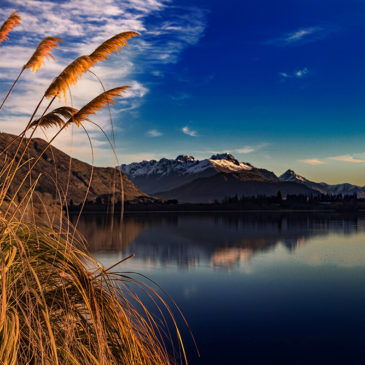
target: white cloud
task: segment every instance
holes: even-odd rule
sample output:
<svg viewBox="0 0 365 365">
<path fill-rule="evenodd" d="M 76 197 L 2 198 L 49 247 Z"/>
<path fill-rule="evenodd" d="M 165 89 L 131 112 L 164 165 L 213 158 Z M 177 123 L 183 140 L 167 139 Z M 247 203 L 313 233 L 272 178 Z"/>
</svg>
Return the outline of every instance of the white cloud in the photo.
<svg viewBox="0 0 365 365">
<path fill-rule="evenodd" d="M 319 32 L 323 30 L 321 27 L 309 27 L 307 28 L 303 28 L 291 33 L 289 33 L 285 36 L 284 36 L 283 40 L 289 43 L 297 42 L 308 36 Z"/>
<path fill-rule="evenodd" d="M 308 68 L 306 67 L 302 68 L 290 73 L 286 72 L 280 72 L 279 74 L 282 78 L 287 79 L 291 78 L 295 78 L 299 79 L 305 77 L 309 72 Z"/>
<path fill-rule="evenodd" d="M 311 165 L 317 166 L 327 164 L 327 162 L 320 160 L 316 158 L 311 158 L 313 159 L 307 159 L 301 160 L 301 162 Z"/>
<path fill-rule="evenodd" d="M 183 133 L 192 137 L 196 137 L 197 136 L 197 132 L 195 130 L 191 130 L 188 126 L 186 126 L 182 128 L 182 131 Z"/>
<path fill-rule="evenodd" d="M 328 29 L 327 31 L 322 27 L 318 26 L 309 27 L 301 28 L 295 31 L 287 33 L 278 38 L 267 41 L 266 44 L 271 44 L 283 46 L 291 45 L 301 43 L 313 42 L 324 37 L 328 34 Z"/>
<path fill-rule="evenodd" d="M 89 53 L 102 42 L 117 33 L 129 30 L 140 32 L 140 36 L 130 40 L 128 48 L 123 49 L 120 55 L 111 56 L 107 61 L 99 64 L 92 69 L 102 81 L 106 89 L 128 84 L 132 88 L 113 106 L 115 129 L 120 131 L 125 118 L 136 117 L 138 108 L 142 105 L 149 88 L 138 79 L 141 74 L 152 73 L 156 76 L 163 76 L 163 71 L 158 70 L 165 64 L 177 62 L 182 51 L 187 47 L 197 43 L 204 33 L 206 20 L 206 11 L 193 7 L 176 7 L 168 0 L 107 0 L 103 1 L 85 0 L 68 0 L 61 2 L 34 0 L 12 0 L 10 7 L 2 6 L 0 10 L 0 17 L 4 19 L 14 10 L 18 9 L 23 23 L 14 29 L 17 36 L 3 43 L 1 48 L 0 73 L 2 81 L 0 92 L 4 95 L 21 68 L 33 52 L 39 41 L 46 36 L 58 36 L 66 40 L 54 52 L 57 61 L 49 59 L 43 68 L 36 74 L 25 72 L 2 111 L 0 118 L 1 131 L 20 133 L 34 108 L 44 93 L 51 80 L 68 64 L 78 56 Z M 78 109 L 104 90 L 98 80 L 91 74 L 85 74 L 76 86 L 71 88 L 72 96 L 67 102 Z M 109 119 L 107 109 L 91 118 L 106 130 L 110 130 Z M 85 139 L 85 146 L 78 143 L 74 147 L 74 156 L 80 158 L 85 155 L 88 143 Z M 57 144 L 62 150 L 62 142 L 67 147 L 67 138 L 59 137 Z M 104 153 L 102 158 L 107 163 L 112 163 L 108 153 Z M 169 11 L 168 22 L 163 15 L 164 10 Z M 103 137 L 95 132 L 94 137 L 101 141 Z M 54 107 L 62 105 L 55 100 Z M 147 20 L 154 16 L 154 21 Z"/>
<path fill-rule="evenodd" d="M 238 153 L 245 154 L 253 152 L 256 150 L 254 147 L 247 146 L 247 147 L 240 148 L 235 150 L 234 151 Z"/>
<path fill-rule="evenodd" d="M 239 153 L 242 154 L 246 154 L 258 151 L 259 150 L 268 145 L 267 143 L 263 143 L 253 146 L 246 146 L 239 148 L 233 150 L 233 152 Z"/>
<path fill-rule="evenodd" d="M 163 135 L 163 133 L 155 129 L 152 129 L 148 131 L 147 132 L 146 134 L 150 137 L 159 137 Z"/>
<path fill-rule="evenodd" d="M 340 156 L 330 157 L 331 160 L 339 161 L 343 162 L 352 163 L 364 163 L 365 161 L 365 160 L 359 159 L 357 159 L 349 155 L 342 155 L 344 156 Z"/>
</svg>

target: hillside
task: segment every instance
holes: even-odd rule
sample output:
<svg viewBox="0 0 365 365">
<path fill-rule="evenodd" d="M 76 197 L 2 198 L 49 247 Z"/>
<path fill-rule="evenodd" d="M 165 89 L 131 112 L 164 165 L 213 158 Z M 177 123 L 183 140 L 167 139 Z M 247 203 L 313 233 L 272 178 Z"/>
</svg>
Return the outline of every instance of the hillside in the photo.
<svg viewBox="0 0 365 365">
<path fill-rule="evenodd" d="M 221 201 L 226 197 L 231 197 L 237 195 L 238 197 L 245 196 L 249 197 L 258 195 L 275 196 L 280 191 L 283 196 L 290 194 L 316 195 L 318 193 L 303 185 L 293 182 L 271 181 L 263 177 L 256 174 L 243 172 L 239 173 L 218 173 L 212 177 L 200 178 L 184 185 L 166 192 L 155 193 L 155 195 L 164 199 L 176 199 L 180 202 L 200 203 L 211 202 L 215 200 Z"/>
<path fill-rule="evenodd" d="M 52 146 L 42 157 L 36 165 L 31 174 L 32 181 L 41 174 L 41 176 L 35 191 L 37 195 L 43 197 L 48 196 L 57 197 L 56 180 L 58 189 L 63 193 L 68 189 L 67 200 L 77 204 L 82 201 L 86 192 L 92 169 L 91 165 L 74 158 L 71 159 L 71 172 L 69 175 L 69 170 L 70 156 L 58 149 Z M 118 172 L 114 168 L 106 167 L 94 167 L 92 181 L 88 197 L 90 201 L 103 196 L 113 194 L 113 181 L 115 181 L 116 191 L 120 191 L 120 177 Z M 23 161 L 34 161 L 46 145 L 45 141 L 35 137 L 31 142 Z M 125 196 L 125 200 L 132 200 L 140 196 L 147 196 L 139 189 L 123 174 L 123 181 Z M 28 162 L 19 169 L 9 192 L 13 193 L 25 175 L 28 169 Z M 0 151 L 3 151 L 16 136 L 4 133 L 0 133 Z M 10 158 L 14 156 L 18 143 L 14 142 L 6 152 L 0 156 L 0 166 L 3 166 L 5 158 Z M 30 184 L 28 179 L 25 187 L 21 189 L 20 193 L 21 197 Z M 23 142 L 20 152 L 24 150 L 25 142 Z M 5 181 L 0 179 L 2 185 Z"/>
</svg>

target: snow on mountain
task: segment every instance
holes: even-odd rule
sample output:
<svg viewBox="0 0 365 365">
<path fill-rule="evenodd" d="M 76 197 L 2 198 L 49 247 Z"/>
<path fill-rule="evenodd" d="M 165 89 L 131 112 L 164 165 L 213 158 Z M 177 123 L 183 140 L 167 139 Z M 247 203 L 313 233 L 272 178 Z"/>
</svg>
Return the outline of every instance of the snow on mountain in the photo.
<svg viewBox="0 0 365 365">
<path fill-rule="evenodd" d="M 284 181 L 297 182 L 303 183 L 308 182 L 310 181 L 301 176 L 296 174 L 293 170 L 288 169 L 285 173 L 280 176 L 280 180 Z"/>
<path fill-rule="evenodd" d="M 175 173 L 183 175 L 197 174 L 207 169 L 212 167 L 229 172 L 237 172 L 243 170 L 250 170 L 254 167 L 249 164 L 240 162 L 234 158 L 231 154 L 225 153 L 226 154 L 213 155 L 210 159 L 196 160 L 193 156 L 183 155 L 179 155 L 175 160 L 163 158 L 158 161 L 154 160 L 131 163 L 132 164 L 122 164 L 121 167 L 122 171 L 128 176 L 134 178 L 138 176 L 149 175 L 157 175 L 166 176 Z"/>
<path fill-rule="evenodd" d="M 278 179 L 271 171 L 257 169 L 249 163 L 239 162 L 235 157 L 227 153 L 213 155 L 207 159 L 200 160 L 196 159 L 192 156 L 186 155 L 180 155 L 175 159 L 169 159 L 163 158 L 158 161 L 156 160 L 137 162 L 121 165 L 120 168 L 132 181 L 144 191 L 150 193 L 169 190 L 198 178 L 211 176 L 220 172 L 231 173 L 254 171 L 258 171 L 268 179 Z"/>
<path fill-rule="evenodd" d="M 365 187 L 361 187 L 347 183 L 342 184 L 330 185 L 323 182 L 319 183 L 311 181 L 301 176 L 296 174 L 294 171 L 289 169 L 283 174 L 279 177 L 281 181 L 294 182 L 300 183 L 306 185 L 306 186 L 323 194 L 338 195 L 340 194 L 345 195 L 351 195 L 356 194 L 358 198 L 365 198 Z"/>
</svg>

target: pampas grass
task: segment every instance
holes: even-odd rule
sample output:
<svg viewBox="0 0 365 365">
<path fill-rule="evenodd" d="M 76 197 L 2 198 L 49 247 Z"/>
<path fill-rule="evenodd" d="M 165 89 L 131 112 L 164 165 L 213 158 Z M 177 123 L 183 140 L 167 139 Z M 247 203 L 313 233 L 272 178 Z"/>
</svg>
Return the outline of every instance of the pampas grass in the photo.
<svg viewBox="0 0 365 365">
<path fill-rule="evenodd" d="M 51 364 L 169 364 L 171 360 L 155 321 L 136 294 L 129 286 L 134 284 L 132 279 L 110 273 L 86 254 L 83 245 L 74 241 L 71 247 L 65 235 L 47 227 L 14 221 L 10 223 L 1 218 L 0 225 L 2 266 L 1 271 L 0 355 L 0 363 L 5 364 Z"/>
<path fill-rule="evenodd" d="M 16 26 L 20 24 L 20 17 L 17 13 L 17 11 L 14 11 L 3 24 L 0 29 L 0 44 L 5 40 L 7 40 L 9 32 Z"/>
<path fill-rule="evenodd" d="M 55 109 L 52 112 L 48 113 L 41 118 L 33 121 L 30 125 L 30 128 L 39 126 L 45 128 L 57 127 L 61 128 L 62 127 L 66 124 L 66 120 L 70 120 L 70 118 L 79 111 L 75 108 L 67 106 L 63 106 Z M 63 117 L 64 119 L 61 118 Z"/>
<path fill-rule="evenodd" d="M 79 126 L 84 121 L 92 114 L 93 114 L 98 110 L 102 108 L 106 105 L 111 105 L 115 103 L 114 98 L 122 96 L 122 93 L 126 92 L 127 89 L 131 87 L 127 86 L 122 86 L 106 91 L 99 95 L 87 104 L 75 114 L 70 118 L 70 122 L 74 123 Z"/>
<path fill-rule="evenodd" d="M 67 91 L 69 87 L 77 83 L 82 74 L 86 72 L 97 63 L 108 58 L 108 56 L 114 52 L 118 53 L 119 49 L 127 46 L 127 40 L 139 34 L 135 32 L 124 32 L 113 37 L 106 41 L 98 47 L 89 55 L 85 55 L 78 58 L 66 67 L 53 81 L 45 93 L 45 97 L 49 98 L 58 96 L 61 99 L 63 95 L 65 102 L 67 97 Z"/>
<path fill-rule="evenodd" d="M 69 125 L 75 124 L 84 128 L 83 123 L 98 110 L 111 104 L 127 90 L 127 85 L 103 92 L 79 110 L 66 105 L 47 112 L 56 96 L 65 96 L 70 85 L 76 84 L 81 75 L 97 62 L 107 59 L 109 55 L 127 45 L 127 39 L 136 36 L 136 32 L 126 32 L 117 35 L 102 44 L 91 55 L 80 57 L 67 66 L 46 90 L 45 97 L 53 97 L 38 119 L 33 120 L 41 105 L 43 98 L 38 104 L 24 130 L 12 143 L 17 143 L 14 154 L 7 156 L 8 145 L 0 154 L 3 158 L 0 168 L 0 364 L 58 364 L 101 365 L 118 364 L 137 365 L 187 363 L 186 356 L 180 333 L 171 310 L 159 294 L 143 283 L 125 274 L 116 274 L 101 265 L 92 258 L 77 231 L 59 210 L 59 224 L 55 226 L 48 204 L 43 203 L 47 219 L 39 218 L 34 209 L 34 191 L 40 176 L 30 179 L 33 169 L 58 135 Z M 38 127 L 57 129 L 54 135 L 37 156 L 25 159 L 31 140 L 22 145 L 26 132 L 32 127 L 30 139 Z M 54 37 L 46 37 L 22 69 L 39 70 L 46 57 L 53 57 L 50 52 L 62 40 Z M 141 288 L 158 308 L 161 318 L 157 318 L 150 313 L 132 287 Z M 21 21 L 15 12 L 4 24 L 0 31 L 0 41 L 6 39 L 8 32 Z M 169 317 L 175 331 L 175 339 L 171 336 L 167 321 Z M 15 176 L 21 173 L 21 180 L 15 184 Z M 178 351 L 169 351 L 175 344 L 179 347 Z M 63 191 L 55 179 L 57 192 Z M 31 219 L 25 219 L 27 211 L 31 213 Z M 64 202 L 60 192 L 60 207 Z M 28 186 L 24 191 L 24 183 L 29 180 Z"/>
<path fill-rule="evenodd" d="M 29 60 L 24 66 L 24 69 L 31 68 L 32 72 L 36 72 L 37 70 L 41 68 L 41 67 L 44 62 L 44 58 L 51 58 L 55 59 L 55 58 L 51 53 L 51 52 L 54 48 L 58 47 L 58 43 L 64 41 L 60 38 L 54 37 L 47 37 L 41 41 L 33 54 Z"/>
</svg>

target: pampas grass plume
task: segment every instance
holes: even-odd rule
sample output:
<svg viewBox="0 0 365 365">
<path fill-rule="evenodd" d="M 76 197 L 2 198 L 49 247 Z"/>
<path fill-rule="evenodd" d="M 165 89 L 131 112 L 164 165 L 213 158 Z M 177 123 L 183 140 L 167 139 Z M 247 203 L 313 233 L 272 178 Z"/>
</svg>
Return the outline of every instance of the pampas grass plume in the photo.
<svg viewBox="0 0 365 365">
<path fill-rule="evenodd" d="M 40 69 L 44 61 L 44 58 L 48 58 L 50 57 L 54 59 L 54 57 L 51 53 L 52 49 L 58 47 L 58 43 L 63 41 L 62 39 L 55 37 L 45 37 L 39 44 L 37 48 L 27 63 L 25 64 L 24 69 L 31 68 L 32 72 L 36 72 L 39 68 Z"/>
<path fill-rule="evenodd" d="M 104 107 L 106 104 L 111 105 L 115 103 L 114 98 L 119 97 L 130 87 L 128 86 L 123 86 L 121 87 L 114 88 L 103 93 L 99 95 L 87 104 L 71 117 L 69 121 L 70 122 L 74 123 L 79 126 L 83 121 L 87 120 L 88 116 L 95 113 L 98 110 Z"/>
<path fill-rule="evenodd" d="M 119 53 L 119 49 L 127 46 L 127 40 L 139 34 L 135 32 L 124 32 L 114 36 L 103 43 L 98 47 L 89 55 L 82 56 L 78 58 L 65 68 L 57 78 L 55 78 L 45 93 L 46 98 L 58 96 L 60 99 L 63 94 L 65 101 L 68 88 L 76 83 L 83 73 L 88 71 L 93 66 L 101 60 L 105 60 L 114 52 Z"/>
<path fill-rule="evenodd" d="M 4 40 L 8 39 L 8 34 L 12 29 L 14 27 L 20 24 L 20 17 L 17 13 L 17 11 L 14 11 L 3 24 L 0 29 L 0 42 L 1 44 Z"/>
</svg>

